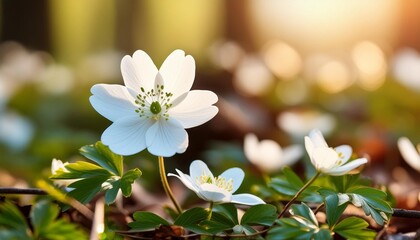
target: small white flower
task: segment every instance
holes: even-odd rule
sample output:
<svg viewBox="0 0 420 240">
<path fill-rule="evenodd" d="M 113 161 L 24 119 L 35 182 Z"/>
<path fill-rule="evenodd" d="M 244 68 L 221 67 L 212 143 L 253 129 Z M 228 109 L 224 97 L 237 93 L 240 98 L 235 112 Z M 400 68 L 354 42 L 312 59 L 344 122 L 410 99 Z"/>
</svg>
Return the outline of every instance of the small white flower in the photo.
<svg viewBox="0 0 420 240">
<path fill-rule="evenodd" d="M 259 141 L 255 134 L 246 134 L 244 142 L 244 150 L 245 154 L 249 161 L 258 167 L 261 171 L 269 173 L 274 172 L 280 169 L 285 166 L 293 165 L 303 154 L 303 148 L 299 145 L 292 145 L 282 149 L 280 145 L 276 142 L 272 140 L 267 139 Z"/>
<path fill-rule="evenodd" d="M 419 153 L 420 149 L 418 151 L 409 139 L 405 137 L 402 137 L 398 139 L 398 147 L 403 158 L 411 167 L 419 172 L 420 172 L 420 157 Z"/>
<path fill-rule="evenodd" d="M 217 95 L 210 91 L 200 90 L 190 91 L 195 77 L 195 62 L 192 56 L 187 55 L 181 50 L 176 50 L 169 55 L 158 70 L 151 59 L 144 51 L 138 50 L 131 56 L 126 56 L 122 59 L 121 68 L 125 86 L 112 84 L 97 84 L 92 87 L 90 101 L 97 112 L 113 122 L 111 126 L 106 129 L 102 135 L 101 140 L 104 144 L 109 146 L 112 151 L 121 155 L 131 155 L 146 149 L 153 155 L 167 157 L 172 156 L 176 153 L 183 153 L 188 145 L 188 135 L 185 129 L 201 125 L 215 116 L 219 109 L 212 105 L 218 101 Z"/>
<path fill-rule="evenodd" d="M 285 111 L 278 115 L 277 119 L 277 123 L 278 127 L 290 135 L 294 137 L 299 139 L 303 137 L 309 133 L 313 129 L 319 129 L 324 135 L 328 136 L 332 131 L 336 125 L 336 120 L 331 114 L 323 113 L 313 110 L 301 110 L 297 111 Z"/>
<path fill-rule="evenodd" d="M 317 129 L 310 132 L 309 137 L 305 135 L 305 146 L 308 153 L 311 161 L 315 168 L 320 172 L 329 175 L 337 176 L 346 174 L 347 173 L 363 164 L 367 163 L 367 158 L 361 158 L 348 162 L 352 154 L 352 148 L 347 145 L 342 145 L 335 148 L 330 148 L 326 142 L 321 132 Z"/>
<path fill-rule="evenodd" d="M 244 172 L 239 168 L 231 168 L 225 171 L 219 177 L 214 177 L 212 173 L 204 162 L 200 160 L 194 160 L 190 166 L 190 175 L 185 174 L 176 169 L 178 176 L 169 172 L 168 176 L 174 176 L 181 180 L 184 185 L 194 192 L 201 198 L 207 201 L 219 203 L 227 203 L 229 202 L 241 204 L 250 205 L 264 204 L 265 202 L 258 197 L 251 194 L 233 194 L 240 186 L 244 178 Z"/>
<path fill-rule="evenodd" d="M 56 174 L 58 170 L 62 170 L 64 172 L 69 172 L 66 168 L 66 164 L 67 166 L 68 162 L 63 163 L 62 161 L 54 158 L 52 161 L 51 167 L 51 171 L 52 175 L 54 175 Z M 59 186 L 65 187 L 78 180 L 54 180 L 54 183 Z"/>
</svg>

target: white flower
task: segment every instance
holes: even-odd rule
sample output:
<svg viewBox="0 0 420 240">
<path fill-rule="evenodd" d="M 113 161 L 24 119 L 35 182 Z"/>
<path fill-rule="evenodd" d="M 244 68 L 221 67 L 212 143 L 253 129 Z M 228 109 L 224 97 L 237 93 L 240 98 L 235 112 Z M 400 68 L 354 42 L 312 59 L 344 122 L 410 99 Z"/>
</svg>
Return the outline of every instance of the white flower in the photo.
<svg viewBox="0 0 420 240">
<path fill-rule="evenodd" d="M 219 177 L 214 177 L 212 173 L 204 162 L 200 160 L 194 160 L 190 166 L 190 175 L 185 174 L 176 169 L 178 176 L 169 172 L 168 176 L 174 176 L 180 179 L 184 185 L 196 193 L 201 198 L 207 201 L 219 203 L 225 203 L 229 202 L 248 205 L 264 204 L 265 202 L 258 197 L 251 194 L 233 194 L 240 186 L 244 178 L 244 172 L 239 168 L 231 168 L 225 171 Z"/>
<path fill-rule="evenodd" d="M 64 172 L 69 172 L 66 168 L 66 164 L 67 166 L 68 162 L 63 163 L 62 161 L 54 158 L 52 161 L 51 167 L 51 171 L 52 175 L 54 175 L 56 174 L 58 170 L 62 170 Z M 66 187 L 77 180 L 77 179 L 75 180 L 54 180 L 54 183 L 59 186 Z"/>
<path fill-rule="evenodd" d="M 292 136 L 300 139 L 309 133 L 313 129 L 319 129 L 323 134 L 327 136 L 331 133 L 334 128 L 336 124 L 336 120 L 333 116 L 329 114 L 323 113 L 313 110 L 302 110 L 300 111 L 285 111 L 278 115 L 277 120 L 277 125 L 283 130 Z"/>
<path fill-rule="evenodd" d="M 101 139 L 104 144 L 109 146 L 113 152 L 123 155 L 131 155 L 139 152 L 147 148 L 150 153 L 157 156 L 169 157 L 177 153 L 183 153 L 188 145 L 188 135 L 185 129 L 201 125 L 215 116 L 219 109 L 212 105 L 218 101 L 217 95 L 210 91 L 200 90 L 190 91 L 195 77 L 195 62 L 192 56 L 187 55 L 181 50 L 176 50 L 169 55 L 158 70 L 150 58 L 144 51 L 138 50 L 132 56 L 126 56 L 122 59 L 121 68 L 125 86 L 112 84 L 97 84 L 92 87 L 90 101 L 95 110 L 114 123 L 103 132 Z"/>
<path fill-rule="evenodd" d="M 405 137 L 402 137 L 398 139 L 398 147 L 403 158 L 412 168 L 420 172 L 420 156 L 418 151 L 420 151 L 420 150 L 417 151 L 415 147 L 409 139 Z"/>
<path fill-rule="evenodd" d="M 276 142 L 272 140 L 267 139 L 259 141 L 255 134 L 246 134 L 244 142 L 244 150 L 245 154 L 249 161 L 258 167 L 261 171 L 269 173 L 274 172 L 282 168 L 282 167 L 294 164 L 303 154 L 303 148 L 299 145 L 292 145 L 282 149 L 280 145 Z"/>
<path fill-rule="evenodd" d="M 321 132 L 317 129 L 310 132 L 309 137 L 305 135 L 305 146 L 308 153 L 311 161 L 315 168 L 320 172 L 325 174 L 330 175 L 336 176 L 343 175 L 356 168 L 363 164 L 367 163 L 367 158 L 361 158 L 348 162 L 352 154 L 352 148 L 347 145 L 342 145 L 335 148 L 330 148 L 327 144 Z"/>
</svg>

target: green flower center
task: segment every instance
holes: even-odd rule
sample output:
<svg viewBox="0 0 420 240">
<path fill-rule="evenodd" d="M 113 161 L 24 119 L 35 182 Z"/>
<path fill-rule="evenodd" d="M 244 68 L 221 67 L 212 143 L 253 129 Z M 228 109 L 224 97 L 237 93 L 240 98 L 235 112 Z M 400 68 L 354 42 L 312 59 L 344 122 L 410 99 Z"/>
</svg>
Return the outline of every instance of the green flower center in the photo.
<svg viewBox="0 0 420 240">
<path fill-rule="evenodd" d="M 150 110 L 153 114 L 157 114 L 161 112 L 162 109 L 160 103 L 156 101 L 152 102 L 150 106 Z"/>
<path fill-rule="evenodd" d="M 172 106 L 171 101 L 173 94 L 169 92 L 164 92 L 164 85 L 157 85 L 156 88 L 146 92 L 142 86 L 140 89 L 140 93 L 136 97 L 135 104 L 139 107 L 135 111 L 141 118 L 145 117 L 150 118 L 157 120 L 162 116 L 167 120 L 169 119 L 169 114 L 167 113 L 168 109 Z"/>
</svg>

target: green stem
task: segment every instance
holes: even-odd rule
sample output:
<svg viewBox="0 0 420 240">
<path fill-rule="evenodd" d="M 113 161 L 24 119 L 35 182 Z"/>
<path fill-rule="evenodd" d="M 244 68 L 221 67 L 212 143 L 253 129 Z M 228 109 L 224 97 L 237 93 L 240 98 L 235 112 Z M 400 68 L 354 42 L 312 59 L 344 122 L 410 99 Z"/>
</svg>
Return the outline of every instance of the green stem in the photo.
<svg viewBox="0 0 420 240">
<path fill-rule="evenodd" d="M 182 209 L 176 200 L 169 186 L 169 184 L 166 175 L 164 163 L 164 159 L 162 156 L 158 156 L 159 164 L 159 170 L 162 183 L 164 189 L 166 194 L 170 199 L 174 205 L 178 213 L 180 214 L 182 213 Z"/>
<path fill-rule="evenodd" d="M 209 207 L 209 214 L 207 219 L 210 220 L 211 220 L 212 215 L 212 211 L 214 203 L 215 202 L 211 201 Z"/>
<path fill-rule="evenodd" d="M 320 172 L 318 172 L 301 188 L 295 195 L 286 205 L 283 209 L 281 213 L 279 214 L 278 218 L 280 218 L 285 214 L 288 209 L 295 201 L 305 189 L 311 185 L 316 179 L 320 174 Z"/>
</svg>

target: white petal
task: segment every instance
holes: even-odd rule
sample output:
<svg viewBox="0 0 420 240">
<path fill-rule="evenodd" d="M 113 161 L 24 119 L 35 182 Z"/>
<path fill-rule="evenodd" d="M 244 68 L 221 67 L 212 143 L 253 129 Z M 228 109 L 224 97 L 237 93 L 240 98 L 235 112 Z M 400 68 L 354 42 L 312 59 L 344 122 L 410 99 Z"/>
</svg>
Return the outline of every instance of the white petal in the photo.
<svg viewBox="0 0 420 240">
<path fill-rule="evenodd" d="M 227 191 L 216 186 L 216 185 L 207 183 L 201 185 L 200 195 L 198 196 L 203 197 L 204 200 L 215 202 L 217 203 L 226 202 L 230 202 L 231 200 L 232 194 Z"/>
<path fill-rule="evenodd" d="M 219 177 L 225 178 L 226 181 L 228 181 L 231 179 L 233 180 L 232 184 L 233 190 L 232 188 L 232 193 L 236 191 L 239 188 L 243 181 L 245 175 L 242 169 L 235 167 L 236 168 L 232 168 L 228 169 L 222 173 Z"/>
<path fill-rule="evenodd" d="M 184 51 L 180 50 L 175 50 L 166 58 L 161 67 L 159 71 L 162 75 L 165 81 L 165 87 L 167 91 L 172 92 L 175 98 L 191 89 L 194 80 L 195 74 L 195 61 L 191 55 L 185 56 Z"/>
<path fill-rule="evenodd" d="M 328 147 L 328 145 L 325 140 L 322 134 L 319 129 L 313 129 L 309 134 L 309 136 L 311 140 L 315 147 Z"/>
<path fill-rule="evenodd" d="M 409 139 L 405 137 L 402 137 L 398 139 L 398 147 L 403 158 L 412 168 L 420 172 L 420 156 L 419 154 L 412 143 Z"/>
<path fill-rule="evenodd" d="M 119 119 L 106 129 L 102 135 L 101 140 L 104 144 L 109 146 L 112 151 L 118 154 L 123 155 L 131 155 L 140 152 L 146 148 L 146 138 L 145 140 L 146 131 L 152 126 L 153 122 L 149 119 L 142 119 L 138 116 L 130 116 Z"/>
<path fill-rule="evenodd" d="M 197 126 L 203 124 L 211 119 L 218 113 L 218 108 L 215 106 L 211 106 L 218 101 L 217 95 L 210 91 L 202 90 L 194 90 L 189 92 L 187 96 L 178 104 L 170 108 L 168 112 L 170 116 L 176 118 L 185 128 L 189 128 Z M 184 97 L 183 95 L 180 97 Z"/>
<path fill-rule="evenodd" d="M 127 55 L 122 59 L 121 64 L 121 70 L 124 80 L 125 86 L 139 93 L 142 86 L 146 91 L 153 89 L 155 77 L 158 71 L 155 65 L 151 59 L 148 54 L 141 50 L 137 50 L 133 55 L 133 57 Z"/>
<path fill-rule="evenodd" d="M 172 156 L 176 153 L 186 149 L 188 142 L 185 138 L 188 138 L 188 134 L 180 123 L 174 119 L 170 118 L 166 120 L 166 119 L 162 117 L 157 121 L 147 130 L 146 135 L 146 143 L 148 151 L 155 156 L 159 156 L 168 157 Z"/>
<path fill-rule="evenodd" d="M 328 171 L 334 167 L 335 167 L 338 159 L 338 154 L 331 148 L 327 148 L 324 147 L 320 148 L 315 148 L 313 154 L 313 159 L 315 163 L 315 168 L 321 171 L 321 172 L 325 172 Z"/>
<path fill-rule="evenodd" d="M 198 191 L 197 187 L 196 186 L 192 181 L 191 177 L 183 173 L 177 169 L 176 170 L 178 174 L 178 175 L 170 173 L 168 173 L 168 176 L 172 176 L 176 177 L 181 180 L 182 183 L 188 188 L 193 191 L 197 193 Z"/>
<path fill-rule="evenodd" d="M 338 200 L 339 198 L 338 206 L 339 206 L 349 201 L 350 201 L 350 197 L 346 194 L 338 193 Z"/>
<path fill-rule="evenodd" d="M 335 150 L 338 154 L 340 159 L 341 159 L 342 163 L 339 165 L 341 165 L 347 162 L 350 158 L 352 154 L 352 148 L 348 145 L 343 145 L 336 147 Z"/>
<path fill-rule="evenodd" d="M 298 161 L 299 159 L 303 154 L 303 149 L 301 145 L 299 145 L 295 144 L 297 145 L 292 145 L 284 148 L 283 150 L 282 163 L 283 161 L 285 165 L 291 165 Z"/>
<path fill-rule="evenodd" d="M 347 164 L 328 170 L 323 173 L 329 174 L 327 175 L 338 176 L 343 175 L 356 168 L 368 162 L 369 161 L 365 158 L 361 158 L 348 162 Z"/>
<path fill-rule="evenodd" d="M 212 173 L 204 162 L 200 160 L 194 160 L 190 165 L 189 172 L 190 170 L 190 175 L 192 180 L 198 182 L 201 176 L 207 176 L 211 178 L 213 183 L 214 181 L 214 177 Z"/>
<path fill-rule="evenodd" d="M 311 161 L 314 166 L 316 165 L 316 163 L 313 156 L 313 151 L 314 153 L 315 148 L 314 144 L 313 144 L 311 139 L 307 136 L 305 136 L 304 139 L 305 144 L 305 148 L 309 156 Z"/>
<path fill-rule="evenodd" d="M 256 158 L 257 159 L 259 155 L 258 146 L 259 141 L 258 140 L 257 136 L 255 134 L 249 133 L 250 134 L 246 134 L 244 138 L 244 152 L 246 157 L 252 162 L 257 162 Z"/>
<path fill-rule="evenodd" d="M 265 204 L 265 202 L 260 198 L 254 195 L 250 194 L 234 194 L 236 195 L 232 195 L 232 201 L 230 202 L 239 204 L 250 205 Z"/>
<path fill-rule="evenodd" d="M 135 109 L 137 108 L 134 102 L 135 100 L 124 86 L 119 85 L 103 84 L 95 84 L 91 89 L 92 95 L 89 100 L 95 110 L 103 116 L 108 119 L 114 122 L 118 119 L 125 116 L 132 116 L 137 115 Z"/>
</svg>

